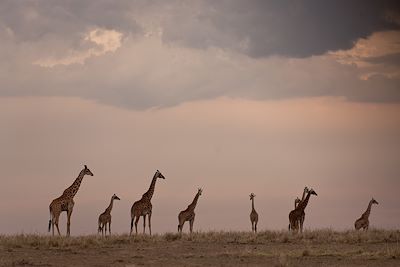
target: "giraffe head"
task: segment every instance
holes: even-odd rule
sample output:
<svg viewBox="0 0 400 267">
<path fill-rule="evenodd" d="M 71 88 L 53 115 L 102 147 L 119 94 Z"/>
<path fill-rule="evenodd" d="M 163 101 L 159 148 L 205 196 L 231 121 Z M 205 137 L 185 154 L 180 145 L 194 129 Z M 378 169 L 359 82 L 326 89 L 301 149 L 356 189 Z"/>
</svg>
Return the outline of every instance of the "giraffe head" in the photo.
<svg viewBox="0 0 400 267">
<path fill-rule="evenodd" d="M 198 188 L 198 195 L 200 196 L 201 195 L 203 190 L 200 188 Z"/>
<path fill-rule="evenodd" d="M 157 170 L 155 175 L 157 179 L 158 178 L 165 179 L 165 178 L 159 170 Z"/>
<path fill-rule="evenodd" d="M 253 200 L 255 196 L 255 195 L 256 194 L 252 193 L 248 196 L 250 196 L 250 200 Z"/>
<path fill-rule="evenodd" d="M 309 189 L 308 193 L 312 195 L 318 196 L 317 195 L 317 194 L 312 188 L 310 189 Z"/>
<path fill-rule="evenodd" d="M 379 204 L 373 197 L 371 200 L 372 204 Z"/>
<path fill-rule="evenodd" d="M 310 189 L 306 186 L 305 185 L 304 192 L 306 195 L 308 193 Z"/>
<path fill-rule="evenodd" d="M 297 204 L 301 202 L 301 200 L 297 197 L 296 196 L 295 203 L 296 204 Z"/>
<path fill-rule="evenodd" d="M 120 198 L 115 194 L 113 194 L 112 199 L 115 200 L 120 200 Z"/>
<path fill-rule="evenodd" d="M 88 167 L 87 169 L 87 165 L 84 165 L 84 170 L 83 168 L 84 174 L 84 175 L 88 175 L 93 176 L 93 174 L 89 169 Z"/>
</svg>

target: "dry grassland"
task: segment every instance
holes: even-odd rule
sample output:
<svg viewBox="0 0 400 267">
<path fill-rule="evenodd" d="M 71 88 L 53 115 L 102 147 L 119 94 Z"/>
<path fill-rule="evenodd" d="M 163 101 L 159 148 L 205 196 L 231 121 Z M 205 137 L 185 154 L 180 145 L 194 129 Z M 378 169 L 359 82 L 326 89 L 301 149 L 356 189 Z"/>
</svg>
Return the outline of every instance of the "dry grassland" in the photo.
<svg viewBox="0 0 400 267">
<path fill-rule="evenodd" d="M 0 236 L 0 266 L 153 266 L 281 266 L 400 266 L 400 231 L 378 230 L 371 230 L 367 232 L 346 231 L 340 232 L 329 230 L 315 230 L 305 232 L 301 234 L 294 234 L 283 231 L 263 231 L 255 235 L 249 232 L 201 232 L 190 235 L 184 234 L 167 233 L 162 235 L 141 235 L 130 237 L 126 235 L 115 235 L 111 237 L 103 238 L 99 236 L 57 237 L 33 235 Z"/>
</svg>

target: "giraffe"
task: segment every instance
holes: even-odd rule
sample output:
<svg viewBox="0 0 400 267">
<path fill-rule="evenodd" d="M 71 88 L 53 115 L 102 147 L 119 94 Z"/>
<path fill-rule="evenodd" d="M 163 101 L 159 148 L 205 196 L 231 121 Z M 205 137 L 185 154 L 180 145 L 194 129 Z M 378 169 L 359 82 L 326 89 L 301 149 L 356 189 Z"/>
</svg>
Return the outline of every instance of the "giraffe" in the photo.
<svg viewBox="0 0 400 267">
<path fill-rule="evenodd" d="M 294 208 L 296 209 L 299 203 L 304 200 L 305 196 L 308 192 L 309 189 L 306 186 L 303 191 L 302 199 L 300 200 L 297 196 L 294 202 Z M 299 221 L 299 223 L 302 230 L 302 226 L 304 222 L 305 216 L 304 210 L 301 218 Z M 290 229 L 290 223 L 289 225 L 289 231 Z"/>
<path fill-rule="evenodd" d="M 299 221 L 300 226 L 300 230 L 302 233 L 303 229 L 303 225 L 305 220 L 305 213 L 303 209 L 302 215 Z M 299 203 L 302 203 L 300 202 L 304 201 L 305 197 L 309 190 L 307 186 L 306 185 L 303 191 L 302 198 Z"/>
<path fill-rule="evenodd" d="M 299 204 L 301 200 L 297 197 L 296 198 L 294 201 L 294 207 L 296 210 L 297 205 Z"/>
<path fill-rule="evenodd" d="M 148 215 L 148 219 L 150 235 L 151 235 L 151 222 L 152 208 L 151 199 L 154 193 L 155 186 L 157 178 L 165 179 L 165 178 L 158 169 L 153 177 L 152 181 L 148 190 L 148 191 L 143 194 L 141 199 L 135 202 L 134 203 L 131 208 L 131 224 L 130 235 L 132 234 L 134 219 L 135 221 L 135 226 L 136 234 L 138 233 L 137 230 L 137 226 L 140 216 L 143 216 L 143 233 L 145 233 L 146 217 L 146 215 Z"/>
<path fill-rule="evenodd" d="M 193 230 L 193 226 L 195 218 L 195 214 L 194 210 L 197 204 L 198 199 L 199 197 L 202 193 L 202 189 L 200 188 L 199 188 L 192 202 L 185 210 L 180 212 L 178 216 L 178 232 L 182 233 L 184 223 L 187 221 L 189 221 L 190 227 L 190 232 L 191 234 Z"/>
<path fill-rule="evenodd" d="M 299 203 L 296 208 L 289 213 L 289 220 L 290 224 L 289 226 L 289 230 L 295 230 L 297 231 L 299 227 L 299 221 L 300 221 L 304 211 L 306 207 L 307 206 L 311 195 L 316 195 L 317 197 L 317 193 L 312 189 L 310 189 L 307 194 L 307 195 L 304 200 Z M 303 230 L 301 229 L 300 229 L 301 231 Z"/>
<path fill-rule="evenodd" d="M 110 204 L 102 214 L 100 214 L 98 221 L 98 230 L 99 234 L 101 231 L 102 235 L 107 234 L 107 222 L 109 226 L 109 235 L 111 235 L 111 211 L 113 207 L 113 204 L 114 200 L 120 200 L 120 198 L 115 194 L 113 194 L 113 196 L 111 198 Z M 105 234 L 104 232 L 104 227 L 105 228 Z"/>
<path fill-rule="evenodd" d="M 82 181 L 85 175 L 93 176 L 93 173 L 88 169 L 86 164 L 79 174 L 71 186 L 64 190 L 63 194 L 59 197 L 53 200 L 49 206 L 50 214 L 50 218 L 49 222 L 48 231 L 50 231 L 52 225 L 52 234 L 54 237 L 54 224 L 57 228 L 58 236 L 60 234 L 58 223 L 60 214 L 64 211 L 68 212 L 67 213 L 67 236 L 70 236 L 70 220 L 74 205 L 74 197 L 78 191 Z"/>
<path fill-rule="evenodd" d="M 257 232 L 258 215 L 254 207 L 254 200 L 255 194 L 253 193 L 250 194 L 250 199 L 252 202 L 252 210 L 250 214 L 250 219 L 252 226 L 252 232 L 258 233 Z"/>
<path fill-rule="evenodd" d="M 366 211 L 362 214 L 360 218 L 355 221 L 355 229 L 358 230 L 362 228 L 365 230 L 368 230 L 369 226 L 369 217 L 371 210 L 372 204 L 378 204 L 378 202 L 373 198 L 372 198 L 369 203 Z"/>
</svg>

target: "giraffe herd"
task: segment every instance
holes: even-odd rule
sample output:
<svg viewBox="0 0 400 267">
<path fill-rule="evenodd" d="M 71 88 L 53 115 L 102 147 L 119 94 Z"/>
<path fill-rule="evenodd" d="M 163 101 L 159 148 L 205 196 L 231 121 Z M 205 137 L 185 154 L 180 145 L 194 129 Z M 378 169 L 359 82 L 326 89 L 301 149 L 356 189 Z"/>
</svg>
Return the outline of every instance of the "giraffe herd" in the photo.
<svg viewBox="0 0 400 267">
<path fill-rule="evenodd" d="M 71 217 L 74 205 L 74 197 L 78 191 L 85 175 L 93 176 L 93 174 L 85 164 L 78 176 L 70 187 L 64 190 L 63 194 L 59 197 L 53 200 L 49 206 L 50 216 L 48 231 L 52 230 L 52 234 L 54 237 L 54 227 L 56 227 L 59 236 L 60 235 L 59 224 L 59 219 L 60 215 L 63 211 L 67 211 L 67 231 L 66 235 L 70 237 L 70 227 Z M 151 227 L 152 205 L 151 200 L 154 192 L 157 179 L 165 179 L 164 175 L 157 169 L 152 179 L 149 189 L 142 195 L 141 199 L 133 203 L 131 210 L 131 218 L 130 235 L 132 235 L 134 224 L 136 234 L 138 234 L 137 227 L 138 222 L 141 216 L 143 216 L 143 234 L 145 233 L 146 223 L 146 216 L 148 216 L 148 221 L 149 233 L 151 236 Z M 318 196 L 312 188 L 305 187 L 301 199 L 297 197 L 294 202 L 294 209 L 289 214 L 289 231 L 302 232 L 305 219 L 305 210 L 312 195 Z M 178 232 L 182 233 L 184 222 L 189 221 L 190 232 L 192 234 L 195 217 L 195 210 L 198 200 L 202 193 L 202 189 L 200 187 L 193 200 L 186 209 L 180 212 L 178 216 Z M 101 213 L 98 219 L 98 234 L 107 235 L 107 224 L 110 236 L 111 234 L 111 213 L 113 206 L 114 200 L 121 200 L 115 193 L 111 198 L 110 204 L 103 213 Z M 369 225 L 369 217 L 372 205 L 378 203 L 373 197 L 369 202 L 367 209 L 355 222 L 354 226 L 356 230 L 363 229 L 368 231 Z M 251 192 L 250 199 L 252 203 L 250 217 L 252 232 L 257 233 L 257 226 L 259 217 L 254 207 L 254 202 L 255 194 Z"/>
</svg>

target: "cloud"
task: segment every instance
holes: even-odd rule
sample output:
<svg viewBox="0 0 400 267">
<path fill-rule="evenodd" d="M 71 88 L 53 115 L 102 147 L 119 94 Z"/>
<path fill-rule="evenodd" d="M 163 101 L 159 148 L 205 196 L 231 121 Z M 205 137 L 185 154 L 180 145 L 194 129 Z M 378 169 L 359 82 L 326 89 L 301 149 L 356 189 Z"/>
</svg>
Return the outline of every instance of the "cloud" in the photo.
<svg viewBox="0 0 400 267">
<path fill-rule="evenodd" d="M 88 59 L 84 65 L 55 66 L 51 69 L 29 64 L 2 78 L 3 85 L 0 94 L 7 95 L 78 96 L 111 105 L 132 109 L 142 109 L 172 106 L 187 102 L 224 96 L 249 99 L 268 100 L 322 96 L 334 96 L 347 98 L 353 101 L 384 102 L 400 101 L 400 95 L 397 89 L 400 80 L 380 76 L 364 81 L 359 79 L 361 72 L 355 65 L 342 65 L 329 56 L 325 56 L 302 59 L 292 59 L 277 57 L 262 59 L 254 59 L 238 53 L 215 49 L 201 50 L 163 44 L 159 35 L 141 38 L 125 38 L 121 47 L 113 53 L 108 53 Z"/>
<path fill-rule="evenodd" d="M 200 8 L 196 5 L 186 4 L 176 5 L 167 9 L 175 15 L 168 16 L 164 23 L 163 41 L 177 43 L 187 46 L 198 48 L 206 48 L 211 46 L 222 47 L 228 47 L 255 58 L 266 57 L 276 55 L 302 58 L 342 49 L 350 49 L 359 38 L 365 38 L 374 32 L 400 28 L 396 18 L 400 11 L 400 5 L 394 1 L 352 1 L 348 2 L 324 1 L 239 1 L 209 1 Z"/>
<path fill-rule="evenodd" d="M 83 41 L 92 43 L 96 45 L 85 50 L 77 50 L 67 51 L 67 55 L 63 56 L 60 58 L 44 58 L 40 59 L 33 63 L 43 67 L 53 67 L 57 65 L 84 64 L 85 60 L 93 56 L 100 56 L 108 52 L 115 52 L 121 45 L 122 33 L 113 30 L 99 29 L 95 29 L 88 32 L 85 36 Z"/>
<path fill-rule="evenodd" d="M 264 2 L 224 1 L 212 3 L 197 1 L 192 3 L 155 1 L 118 2 L 115 6 L 106 1 L 98 1 L 96 5 L 82 2 L 57 2 L 53 5 L 32 1 L 25 5 L 11 1 L 1 3 L 0 30 L 1 45 L 0 50 L 0 96 L 76 96 L 106 104 L 131 109 L 142 109 L 173 106 L 192 101 L 222 97 L 268 100 L 328 96 L 342 97 L 354 101 L 383 102 L 400 102 L 399 79 L 393 57 L 398 49 L 398 31 L 377 32 L 350 45 L 347 50 L 343 44 L 361 35 L 355 29 L 346 42 L 338 43 L 335 36 L 328 43 L 334 45 L 337 50 L 317 55 L 334 48 L 325 46 L 315 38 L 325 38 L 327 33 L 319 33 L 322 26 L 310 22 L 302 15 L 326 16 L 315 11 L 326 9 L 318 4 L 314 6 L 300 2 L 269 2 L 268 9 Z M 312 24 L 316 29 L 311 39 L 284 41 L 291 33 L 292 18 L 284 19 L 287 4 L 291 4 L 288 10 L 298 15 L 299 35 L 305 25 Z M 383 20 L 374 16 L 365 33 L 376 29 L 398 25 L 383 16 Z M 257 48 L 265 47 L 266 35 L 278 42 L 269 48 L 272 52 L 264 53 Z M 316 46 L 307 53 L 297 47 L 301 42 L 308 43 L 310 47 Z M 366 7 L 364 11 L 370 17 L 378 11 Z M 374 68 L 368 68 L 352 63 L 355 59 Z M 320 23 L 332 26 L 325 18 L 320 18 Z M 379 51 L 364 55 L 375 46 Z M 266 21 L 262 15 L 272 16 L 271 21 Z M 333 10 L 342 10 L 340 6 Z M 356 27 L 367 27 L 363 24 Z"/>
<path fill-rule="evenodd" d="M 355 65 L 361 70 L 360 78 L 366 80 L 375 75 L 382 75 L 391 78 L 399 78 L 400 76 L 399 60 L 400 48 L 400 31 L 387 31 L 383 32 L 378 32 L 373 34 L 367 38 L 361 39 L 357 41 L 352 49 L 346 50 L 341 50 L 329 53 L 329 55 L 336 59 L 339 62 L 343 64 Z"/>
</svg>

